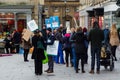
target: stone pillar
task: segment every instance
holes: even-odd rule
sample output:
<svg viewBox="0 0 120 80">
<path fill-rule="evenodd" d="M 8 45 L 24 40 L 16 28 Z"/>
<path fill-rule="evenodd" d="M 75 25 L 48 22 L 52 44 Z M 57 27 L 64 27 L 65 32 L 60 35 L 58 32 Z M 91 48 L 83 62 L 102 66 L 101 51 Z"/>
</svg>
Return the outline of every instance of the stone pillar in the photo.
<svg viewBox="0 0 120 80">
<path fill-rule="evenodd" d="M 26 15 L 26 21 L 29 22 L 32 18 L 31 19 L 31 15 L 32 14 L 28 13 Z M 28 30 L 28 25 L 27 28 Z M 26 24 L 27 24 L 27 23 L 26 22 Z"/>
<path fill-rule="evenodd" d="M 17 29 L 17 14 L 18 13 L 14 12 L 14 16 L 15 26 L 16 31 Z"/>
<path fill-rule="evenodd" d="M 39 7 L 38 10 L 38 28 L 41 29 L 42 27 L 42 18 L 43 10 L 43 6 L 41 5 L 37 6 Z"/>
</svg>

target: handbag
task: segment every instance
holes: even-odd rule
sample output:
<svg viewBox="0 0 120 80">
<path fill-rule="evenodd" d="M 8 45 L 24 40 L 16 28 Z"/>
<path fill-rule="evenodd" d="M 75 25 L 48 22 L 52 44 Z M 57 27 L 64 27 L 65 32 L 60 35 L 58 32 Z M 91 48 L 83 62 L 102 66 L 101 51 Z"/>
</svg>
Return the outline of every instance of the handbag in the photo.
<svg viewBox="0 0 120 80">
<path fill-rule="evenodd" d="M 44 50 L 45 59 L 43 60 L 42 61 L 43 65 L 44 64 L 48 63 L 48 56 L 46 51 Z"/>
<path fill-rule="evenodd" d="M 24 54 L 24 50 L 25 49 L 21 48 L 20 47 L 19 54 Z"/>
</svg>

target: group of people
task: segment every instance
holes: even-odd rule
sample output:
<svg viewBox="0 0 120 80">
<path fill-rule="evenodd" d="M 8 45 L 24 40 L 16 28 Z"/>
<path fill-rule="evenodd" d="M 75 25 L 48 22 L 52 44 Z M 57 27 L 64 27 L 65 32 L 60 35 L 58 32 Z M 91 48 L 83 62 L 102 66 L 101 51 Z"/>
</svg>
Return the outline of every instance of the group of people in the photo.
<svg viewBox="0 0 120 80">
<path fill-rule="evenodd" d="M 4 40 L 6 53 L 8 54 L 11 53 L 19 53 L 19 51 L 21 40 L 21 34 L 16 30 L 12 30 L 14 31 L 10 34 L 6 34 L 6 36 Z M 16 51 L 15 52 L 15 50 L 16 50 Z"/>
<path fill-rule="evenodd" d="M 86 27 L 82 28 L 83 27 L 79 27 L 75 28 L 76 27 L 67 28 L 67 29 L 62 26 L 61 26 L 58 28 L 53 30 L 50 28 L 46 28 L 44 25 L 41 30 L 38 29 L 34 31 L 34 37 L 33 35 L 31 40 L 31 44 L 29 39 L 28 41 L 22 40 L 22 43 L 24 43 L 23 47 L 24 49 L 24 60 L 25 62 L 28 61 L 27 57 L 31 46 L 35 48 L 34 49 L 31 58 L 34 59 L 35 69 L 35 74 L 37 75 L 41 75 L 43 72 L 43 68 L 42 61 L 46 58 L 44 54 L 44 51 L 47 50 L 47 45 L 53 45 L 55 40 L 57 40 L 59 41 L 58 50 L 57 56 L 49 55 L 48 56 L 48 68 L 44 71 L 48 73 L 53 73 L 54 71 L 54 63 L 59 64 L 66 64 L 66 67 L 70 67 L 68 66 L 74 67 L 76 73 L 78 73 L 80 69 L 79 68 L 79 59 L 81 63 L 81 72 L 85 74 L 84 65 L 88 63 L 88 54 L 87 52 L 89 43 L 91 46 L 91 69 L 89 73 L 94 74 L 95 66 L 95 60 L 96 62 L 96 73 L 99 74 L 100 72 L 100 66 L 101 48 L 103 43 L 108 43 L 111 45 L 111 49 L 112 53 L 115 58 L 116 62 L 117 60 L 116 55 L 115 53 L 116 49 L 119 44 L 119 38 L 120 36 L 118 32 L 115 24 L 112 25 L 112 27 L 106 27 L 105 29 L 101 29 L 99 26 L 99 22 L 95 21 L 91 30 L 89 32 Z M 4 41 L 6 41 L 6 45 L 9 39 L 9 35 Z M 65 51 L 65 62 L 64 59 L 64 55 L 63 51 Z M 17 43 L 16 46 L 18 46 Z M 14 36 L 15 38 L 15 35 Z M 7 51 L 7 48 L 6 49 Z"/>
</svg>

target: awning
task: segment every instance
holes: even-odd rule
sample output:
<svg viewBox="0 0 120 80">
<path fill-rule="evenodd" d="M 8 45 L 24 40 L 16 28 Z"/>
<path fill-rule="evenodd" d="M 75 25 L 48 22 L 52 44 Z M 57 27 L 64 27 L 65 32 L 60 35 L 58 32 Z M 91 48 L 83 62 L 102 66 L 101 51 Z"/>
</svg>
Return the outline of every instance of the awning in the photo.
<svg viewBox="0 0 120 80">
<path fill-rule="evenodd" d="M 91 10 L 86 11 L 88 12 L 88 16 L 90 17 L 94 17 L 95 15 L 94 16 L 94 12 L 95 11 Z"/>
<path fill-rule="evenodd" d="M 103 16 L 104 14 L 104 8 L 94 8 L 93 10 L 95 14 L 95 15 L 99 16 Z"/>
</svg>

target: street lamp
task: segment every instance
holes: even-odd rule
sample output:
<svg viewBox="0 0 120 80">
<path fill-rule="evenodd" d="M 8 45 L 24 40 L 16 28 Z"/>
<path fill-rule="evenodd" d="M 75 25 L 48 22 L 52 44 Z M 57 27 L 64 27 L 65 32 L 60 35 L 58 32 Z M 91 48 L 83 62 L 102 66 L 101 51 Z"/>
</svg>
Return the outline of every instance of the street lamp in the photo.
<svg viewBox="0 0 120 80">
<path fill-rule="evenodd" d="M 66 6 L 67 0 L 64 0 L 65 6 L 65 28 L 66 26 Z"/>
</svg>

